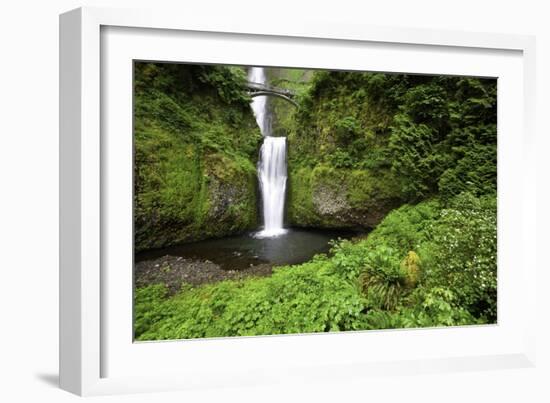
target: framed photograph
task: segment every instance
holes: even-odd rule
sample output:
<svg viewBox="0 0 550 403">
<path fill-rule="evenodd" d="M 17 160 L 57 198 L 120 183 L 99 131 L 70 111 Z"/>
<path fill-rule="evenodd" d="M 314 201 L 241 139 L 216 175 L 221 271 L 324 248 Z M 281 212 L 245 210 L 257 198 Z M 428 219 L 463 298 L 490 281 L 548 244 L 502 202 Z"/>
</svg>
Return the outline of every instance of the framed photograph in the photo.
<svg viewBox="0 0 550 403">
<path fill-rule="evenodd" d="M 534 231 L 533 135 L 534 39 L 526 36 L 386 28 L 308 22 L 282 27 L 268 21 L 207 21 L 150 11 L 83 8 L 60 16 L 60 382 L 63 389 L 82 395 L 250 385 L 306 379 L 344 379 L 349 376 L 528 367 L 534 364 L 533 310 L 536 269 L 528 233 Z"/>
</svg>

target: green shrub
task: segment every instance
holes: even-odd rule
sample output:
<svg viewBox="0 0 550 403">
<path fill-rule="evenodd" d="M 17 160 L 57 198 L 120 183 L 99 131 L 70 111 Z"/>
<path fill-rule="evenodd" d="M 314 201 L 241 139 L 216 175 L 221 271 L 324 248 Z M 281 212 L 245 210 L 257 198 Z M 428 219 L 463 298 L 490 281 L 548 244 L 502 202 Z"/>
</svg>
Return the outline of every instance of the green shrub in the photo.
<svg viewBox="0 0 550 403">
<path fill-rule="evenodd" d="M 492 196 L 477 198 L 470 194 L 464 193 L 453 199 L 446 208 L 442 210 L 440 219 L 428 226 L 427 231 L 430 236 L 428 241 L 423 244 L 419 250 L 426 268 L 426 285 L 440 286 L 450 289 L 455 294 L 459 304 L 464 307 L 476 317 L 484 317 L 490 322 L 496 321 L 497 309 L 497 235 L 496 197 Z"/>
<path fill-rule="evenodd" d="M 331 165 L 337 168 L 350 168 L 353 166 L 353 162 L 354 162 L 352 158 L 348 152 L 341 149 L 337 149 L 331 154 L 330 159 Z"/>
<path fill-rule="evenodd" d="M 485 322 L 492 323 L 496 322 L 496 199 L 492 194 L 478 198 L 466 192 L 450 200 L 447 204 L 434 200 L 421 203 L 415 206 L 406 205 L 391 212 L 377 228 L 363 241 L 350 247 L 375 252 L 365 252 L 361 259 L 356 258 L 353 267 L 365 264 L 368 254 L 383 251 L 393 270 L 389 273 L 397 273 L 398 256 L 408 255 L 400 263 L 403 268 L 407 266 L 411 269 L 422 260 L 422 272 L 416 276 L 410 276 L 408 281 L 427 292 L 433 288 L 443 288 L 453 293 L 453 303 L 474 317 Z M 350 258 L 338 257 L 339 261 L 350 262 Z M 385 267 L 381 256 L 378 267 Z"/>
<path fill-rule="evenodd" d="M 363 271 L 369 251 L 368 245 L 364 241 L 356 242 L 348 240 L 343 240 L 341 241 L 333 241 L 331 251 L 332 256 L 331 261 L 332 265 L 328 270 L 332 273 L 349 281 L 356 281 L 361 272 Z"/>
<path fill-rule="evenodd" d="M 427 83 L 416 85 L 409 89 L 403 96 L 403 104 L 402 109 L 407 111 L 407 113 L 415 122 L 428 124 L 433 128 L 439 130 L 443 128 L 447 123 L 449 119 L 449 96 L 443 86 L 439 83 L 437 78 L 436 78 Z"/>
<path fill-rule="evenodd" d="M 445 204 L 436 200 L 403 206 L 389 214 L 365 239 L 334 241 L 329 256 L 319 255 L 307 263 L 275 269 L 272 277 L 230 281 L 196 287 L 184 286 L 177 295 L 166 299 L 163 287 L 154 286 L 136 290 L 136 337 L 141 340 L 232 336 L 411 327 L 463 325 L 494 322 L 496 318 L 496 199 L 492 196 L 476 197 L 470 194 L 462 194 Z"/>
<path fill-rule="evenodd" d="M 390 212 L 378 226 L 370 233 L 366 242 L 368 246 L 373 248 L 381 245 L 385 245 L 398 250 L 400 255 L 404 255 L 409 251 L 413 250 L 417 251 L 419 246 L 426 238 L 426 229 L 428 224 L 438 219 L 441 211 L 441 202 L 435 198 L 415 205 L 404 205 Z"/>
<path fill-rule="evenodd" d="M 453 292 L 444 288 L 437 287 L 429 289 L 420 288 L 415 291 L 408 306 L 403 307 L 397 311 L 391 312 L 379 309 L 371 310 L 365 315 L 364 321 L 366 329 L 418 328 L 429 327 L 470 325 L 479 323 L 483 323 L 474 317 L 465 309 L 459 305 Z"/>
<path fill-rule="evenodd" d="M 135 302 L 134 307 L 134 333 L 136 338 L 146 331 L 169 313 L 163 310 L 164 305 L 162 303 L 168 294 L 168 291 L 166 287 L 162 285 L 152 285 L 144 288 L 138 288 L 135 290 L 134 299 Z"/>
<path fill-rule="evenodd" d="M 418 283 L 421 275 L 420 260 L 419 256 L 413 251 L 409 251 L 405 257 L 400 263 L 402 268 L 406 274 L 406 286 L 410 288 L 414 288 Z"/>
<path fill-rule="evenodd" d="M 334 134 L 336 141 L 339 145 L 346 146 L 350 144 L 360 132 L 360 125 L 358 121 L 352 116 L 346 116 L 341 119 L 335 122 L 334 129 Z"/>
<path fill-rule="evenodd" d="M 396 176 L 401 178 L 402 192 L 411 200 L 418 200 L 434 194 L 437 189 L 437 180 L 442 173 L 448 157 L 438 146 L 435 140 L 437 134 L 432 126 L 423 123 L 419 124 L 414 123 L 408 115 L 402 114 L 397 114 L 394 119 L 394 124 L 389 142 L 389 149 L 391 154 L 392 170 Z"/>
<path fill-rule="evenodd" d="M 378 308 L 390 311 L 396 308 L 402 296 L 406 289 L 407 281 L 407 273 L 402 266 L 399 257 L 394 249 L 381 246 L 371 251 L 367 254 L 364 271 L 359 279 L 361 284 L 362 289 L 367 299 L 367 306 L 370 308 Z"/>
<path fill-rule="evenodd" d="M 474 145 L 462 148 L 464 156 L 460 159 L 456 165 L 447 169 L 440 177 L 438 183 L 439 194 L 444 198 L 448 199 L 465 192 L 477 195 L 496 193 L 497 164 L 496 157 L 496 141 L 495 144 L 487 145 Z"/>
<path fill-rule="evenodd" d="M 142 298 L 136 299 L 136 315 L 142 316 L 145 311 L 163 312 L 163 316 L 153 324 L 140 319 L 136 332 L 137 339 L 144 340 L 253 335 L 351 330 L 360 328 L 361 312 L 364 308 L 363 297 L 355 285 L 338 276 L 331 275 L 326 269 L 328 263 L 326 258 L 319 257 L 311 262 L 298 266 L 278 268 L 272 277 L 237 281 L 226 281 L 215 284 L 192 288 L 187 287 L 174 297 L 160 302 L 151 310 L 150 301 Z M 150 325 L 145 331 L 144 323 Z"/>
<path fill-rule="evenodd" d="M 421 199 L 439 192 L 445 199 L 466 191 L 479 195 L 496 189 L 496 81 L 456 77 L 433 77 L 410 87 L 402 95 L 398 113 L 394 116 L 389 144 L 393 172 L 403 179 L 403 189 L 410 200 Z"/>
</svg>

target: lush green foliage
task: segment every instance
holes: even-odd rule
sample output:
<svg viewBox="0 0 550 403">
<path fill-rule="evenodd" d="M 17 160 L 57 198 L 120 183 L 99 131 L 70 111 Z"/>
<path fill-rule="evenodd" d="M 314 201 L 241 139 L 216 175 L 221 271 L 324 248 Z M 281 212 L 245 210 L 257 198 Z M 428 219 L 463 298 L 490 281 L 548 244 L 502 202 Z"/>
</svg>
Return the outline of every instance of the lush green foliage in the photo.
<svg viewBox="0 0 550 403">
<path fill-rule="evenodd" d="M 299 96 L 305 94 L 309 89 L 309 82 L 313 74 L 312 70 L 282 68 L 266 68 L 266 73 L 267 79 L 270 85 L 279 88 L 283 88 L 291 91 Z M 270 115 L 273 136 L 289 136 L 290 128 L 294 126 L 294 115 L 296 111 L 296 107 L 287 101 L 277 97 L 267 97 L 266 100 Z"/>
<path fill-rule="evenodd" d="M 395 309 L 406 287 L 407 281 L 407 275 L 400 263 L 400 258 L 393 249 L 386 247 L 381 247 L 371 250 L 367 255 L 365 261 L 364 271 L 360 279 L 363 290 L 368 300 L 368 306 L 374 308 L 378 308 L 390 311 Z"/>
<path fill-rule="evenodd" d="M 310 226 L 322 221 L 327 226 L 371 226 L 398 204 L 422 200 L 435 195 L 448 199 L 465 191 L 478 195 L 496 192 L 496 80 L 461 77 L 396 75 L 376 73 L 338 72 L 319 71 L 314 73 L 309 90 L 300 96 L 301 105 L 289 130 L 289 158 L 291 193 L 289 203 L 290 220 L 296 225 Z M 340 171 L 342 177 L 362 175 L 367 180 L 361 180 L 363 188 L 335 181 L 330 185 L 344 194 L 352 210 L 356 210 L 358 204 L 365 209 L 359 214 L 342 213 L 339 220 L 324 214 L 318 204 L 310 203 L 311 209 L 307 210 L 302 203 L 320 187 L 314 182 L 303 179 L 319 166 Z M 372 192 L 372 188 L 385 188 L 384 196 L 379 192 Z M 381 195 L 374 201 L 373 193 Z M 353 200 L 361 201 L 354 206 Z M 368 200 L 372 206 L 365 206 Z"/>
<path fill-rule="evenodd" d="M 236 233 L 256 226 L 256 178 L 255 163 L 261 136 L 249 108 L 249 99 L 243 87 L 246 77 L 242 69 L 213 66 L 135 63 L 135 207 L 136 249 L 164 246 L 181 242 Z"/>
<path fill-rule="evenodd" d="M 161 339 L 272 334 L 330 331 L 357 328 L 363 307 L 363 298 L 354 285 L 337 276 L 331 275 L 327 269 L 327 259 L 321 257 L 298 267 L 283 267 L 276 270 L 272 277 L 239 281 L 227 281 L 212 285 L 207 285 L 195 288 L 184 287 L 176 297 L 166 300 L 151 308 L 150 301 L 160 294 L 157 286 L 149 286 L 136 294 L 136 335 L 141 339 Z M 145 330 L 152 316 L 156 317 L 157 321 Z M 140 317 L 139 312 L 149 312 L 148 316 Z"/>
<path fill-rule="evenodd" d="M 222 282 L 195 287 L 186 284 L 172 297 L 161 284 L 135 289 L 135 335 L 141 340 L 316 332 L 496 323 L 497 315 L 496 237 L 496 80 L 461 77 L 438 77 L 361 73 L 270 69 L 271 84 L 292 89 L 298 95 L 299 110 L 281 100 L 269 102 L 275 114 L 274 134 L 288 135 L 289 157 L 288 215 L 291 223 L 297 226 L 375 228 L 364 238 L 334 242 L 329 256 L 320 255 L 303 264 L 276 268 L 271 277 Z M 140 249 L 239 232 L 256 226 L 256 159 L 260 138 L 243 85 L 246 79 L 243 69 L 231 67 L 137 63 L 135 71 L 135 191 L 136 247 Z"/>
<path fill-rule="evenodd" d="M 496 290 L 497 275 L 496 246 L 496 199 L 490 195 L 477 198 L 471 194 L 465 193 L 453 198 L 447 205 L 435 201 L 423 202 L 416 206 L 404 206 L 390 213 L 382 223 L 367 239 L 372 254 L 381 253 L 382 258 L 387 260 L 388 264 L 379 266 L 387 268 L 393 266 L 393 272 L 398 273 L 395 252 L 386 248 L 394 248 L 402 254 L 407 250 L 414 250 L 418 255 L 418 287 L 405 299 L 409 306 L 402 309 L 397 313 L 385 311 L 382 316 L 392 316 L 392 320 L 398 320 L 398 327 L 421 326 L 432 326 L 439 322 L 432 317 L 439 316 L 441 324 L 490 323 L 494 323 L 497 317 Z M 409 323 L 401 322 L 406 318 L 414 317 L 416 321 Z M 425 316 L 427 308 L 434 312 L 429 318 Z"/>
<path fill-rule="evenodd" d="M 429 327 L 467 325 L 488 323 L 476 318 L 465 309 L 456 303 L 456 298 L 453 292 L 447 288 L 437 287 L 433 288 L 418 288 L 411 296 L 407 305 L 402 307 L 397 311 L 392 312 L 378 309 L 368 311 L 366 315 L 365 321 L 367 329 L 384 329 Z"/>
<path fill-rule="evenodd" d="M 176 296 L 168 298 L 161 286 L 150 286 L 136 291 L 136 337 L 143 340 L 334 331 L 347 330 L 493 323 L 496 319 L 496 294 L 491 291 L 496 284 L 496 242 L 494 221 L 496 205 L 492 196 L 478 198 L 470 194 L 463 194 L 444 204 L 435 200 L 404 206 L 390 213 L 367 238 L 335 242 L 330 256 L 319 255 L 306 264 L 277 268 L 272 277 L 224 282 L 196 287 L 184 286 Z M 441 242 L 443 236 L 452 237 L 452 242 Z"/>
<path fill-rule="evenodd" d="M 420 81 L 397 98 L 402 101 L 394 118 L 389 141 L 390 155 L 392 159 L 392 168 L 403 180 L 403 190 L 410 199 L 422 198 L 438 192 L 445 198 L 467 191 L 478 195 L 496 191 L 496 82 L 492 80 L 450 77 L 436 77 Z"/>
<path fill-rule="evenodd" d="M 443 210 L 438 221 L 426 226 L 427 240 L 419 249 L 427 268 L 425 281 L 429 285 L 441 285 L 453 291 L 458 304 L 464 307 L 477 317 L 485 317 L 491 321 L 496 320 L 497 277 L 496 268 L 497 241 L 496 210 L 496 199 L 492 197 L 483 197 L 478 199 L 469 194 L 462 194 L 450 203 L 449 207 Z"/>
<path fill-rule="evenodd" d="M 418 284 L 420 273 L 420 259 L 414 251 L 409 251 L 407 255 L 403 258 L 393 248 L 382 245 L 369 251 L 366 256 L 363 271 L 359 278 L 363 291 L 367 298 L 367 307 L 375 309 L 377 308 L 389 311 L 395 310 L 403 296 Z"/>
<path fill-rule="evenodd" d="M 389 210 L 402 204 L 402 200 L 397 196 L 399 188 L 388 171 L 377 171 L 372 170 L 336 168 L 328 164 L 319 164 L 313 168 L 301 167 L 290 173 L 290 185 L 288 190 L 289 208 L 288 214 L 291 222 L 297 225 L 311 227 L 373 227 L 386 215 Z"/>
</svg>

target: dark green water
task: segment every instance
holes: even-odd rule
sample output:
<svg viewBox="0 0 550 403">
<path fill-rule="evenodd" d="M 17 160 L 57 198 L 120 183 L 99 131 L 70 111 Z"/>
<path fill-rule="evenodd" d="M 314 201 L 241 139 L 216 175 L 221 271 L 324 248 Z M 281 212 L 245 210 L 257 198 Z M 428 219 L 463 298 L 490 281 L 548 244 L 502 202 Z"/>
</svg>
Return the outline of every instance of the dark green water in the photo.
<svg viewBox="0 0 550 403">
<path fill-rule="evenodd" d="M 167 255 L 204 260 L 210 260 L 225 269 L 242 270 L 254 265 L 267 263 L 275 265 L 298 264 L 308 261 L 316 254 L 330 252 L 330 240 L 341 238 L 346 239 L 358 234 L 350 231 L 318 230 L 289 229 L 286 233 L 277 237 L 267 238 L 254 238 L 253 233 L 189 243 L 171 247 L 146 251 L 137 253 L 135 257 L 135 262 L 154 259 Z"/>
</svg>

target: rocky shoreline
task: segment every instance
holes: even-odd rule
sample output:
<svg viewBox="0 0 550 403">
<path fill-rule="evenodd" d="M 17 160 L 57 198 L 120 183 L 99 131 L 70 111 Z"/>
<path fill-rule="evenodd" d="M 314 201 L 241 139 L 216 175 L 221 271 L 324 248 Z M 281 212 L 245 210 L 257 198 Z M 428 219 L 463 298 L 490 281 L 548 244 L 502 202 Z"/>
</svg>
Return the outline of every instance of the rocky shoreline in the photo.
<svg viewBox="0 0 550 403">
<path fill-rule="evenodd" d="M 168 288 L 168 292 L 173 295 L 180 289 L 183 283 L 189 284 L 195 286 L 227 280 L 234 280 L 249 277 L 259 277 L 272 275 L 272 264 L 262 264 L 254 265 L 242 270 L 228 270 L 222 269 L 220 265 L 208 260 L 199 260 L 167 255 L 157 259 L 142 261 L 137 263 L 134 270 L 135 282 L 136 287 L 144 287 L 153 284 L 163 284 Z"/>
</svg>

